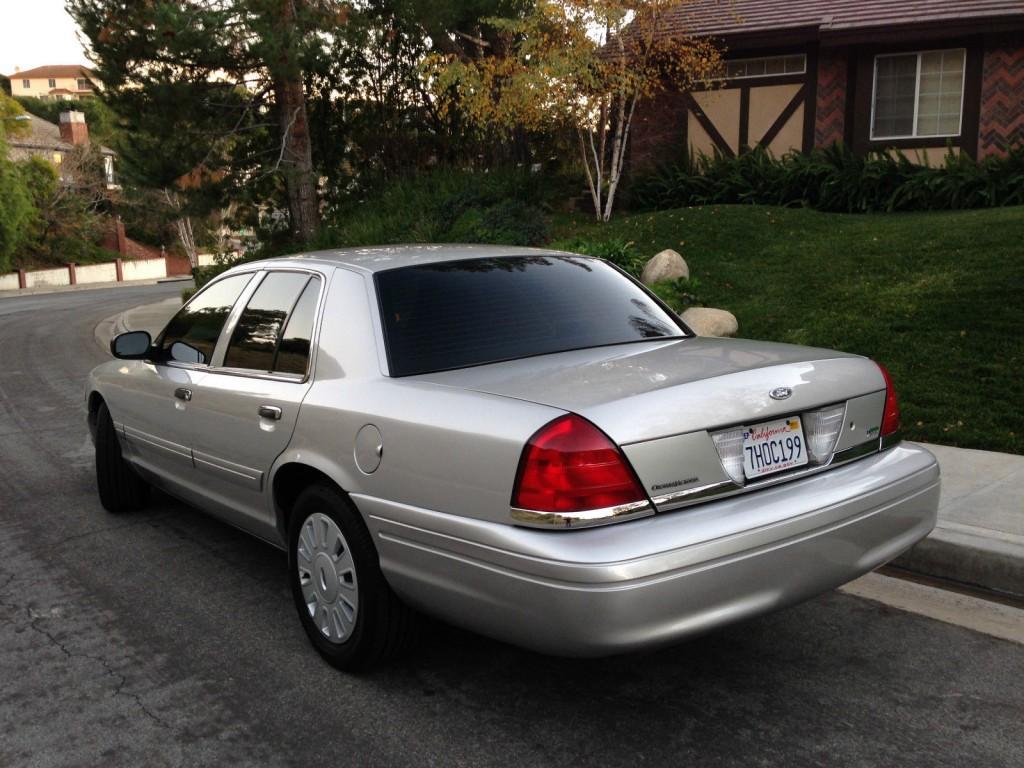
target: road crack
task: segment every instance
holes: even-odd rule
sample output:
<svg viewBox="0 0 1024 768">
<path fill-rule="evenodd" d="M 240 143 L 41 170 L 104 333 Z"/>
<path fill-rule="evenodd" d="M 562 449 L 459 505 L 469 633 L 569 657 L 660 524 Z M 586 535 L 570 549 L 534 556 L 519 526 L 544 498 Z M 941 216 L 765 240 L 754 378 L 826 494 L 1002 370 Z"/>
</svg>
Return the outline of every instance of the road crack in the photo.
<svg viewBox="0 0 1024 768">
<path fill-rule="evenodd" d="M 90 530 L 63 538 L 59 544 L 62 546 L 87 538 L 110 532 L 162 521 L 168 517 L 169 513 L 164 514 L 148 516 L 146 518 L 127 523 L 99 528 Z"/>
<path fill-rule="evenodd" d="M 142 699 L 140 694 L 124 690 L 128 681 L 127 676 L 119 672 L 111 666 L 108 660 L 103 657 L 71 650 L 68 646 L 39 624 L 44 617 L 33 617 L 31 609 L 23 608 L 29 618 L 28 626 L 35 632 L 46 639 L 69 659 L 84 659 L 99 664 L 107 675 L 116 681 L 112 695 L 116 697 L 121 696 L 132 700 L 140 711 L 147 717 L 162 728 L 170 730 L 171 726 L 150 709 Z"/>
</svg>

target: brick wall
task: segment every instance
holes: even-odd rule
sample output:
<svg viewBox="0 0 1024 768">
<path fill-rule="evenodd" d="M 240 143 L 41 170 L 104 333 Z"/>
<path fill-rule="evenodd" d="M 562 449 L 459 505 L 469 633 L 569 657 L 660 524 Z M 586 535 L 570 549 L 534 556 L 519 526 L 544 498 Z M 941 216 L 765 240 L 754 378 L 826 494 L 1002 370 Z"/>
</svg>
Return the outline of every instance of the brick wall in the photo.
<svg viewBox="0 0 1024 768">
<path fill-rule="evenodd" d="M 161 249 L 134 241 L 126 236 L 124 224 L 120 217 L 110 220 L 109 225 L 100 243 L 101 247 L 130 259 L 139 259 L 162 258 L 164 254 Z"/>
<path fill-rule="evenodd" d="M 1024 145 L 1024 46 L 1008 44 L 987 49 L 984 55 L 979 132 L 978 158 L 993 155 L 1005 155 L 1008 148 Z"/>
<path fill-rule="evenodd" d="M 648 170 L 660 163 L 675 160 L 681 157 L 685 147 L 684 143 L 687 113 L 682 94 L 668 90 L 638 104 L 631 131 L 630 148 L 630 172 Z"/>
<path fill-rule="evenodd" d="M 817 101 L 815 120 L 815 135 L 814 144 L 816 148 L 827 147 L 844 140 L 848 70 L 846 53 L 841 51 L 821 50 L 818 63 Z"/>
</svg>

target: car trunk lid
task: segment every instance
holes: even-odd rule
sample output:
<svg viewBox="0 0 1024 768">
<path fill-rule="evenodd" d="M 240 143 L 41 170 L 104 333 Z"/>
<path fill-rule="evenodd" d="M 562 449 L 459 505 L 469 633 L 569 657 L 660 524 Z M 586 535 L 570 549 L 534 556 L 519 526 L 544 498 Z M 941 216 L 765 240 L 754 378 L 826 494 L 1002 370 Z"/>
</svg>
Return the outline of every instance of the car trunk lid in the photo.
<svg viewBox="0 0 1024 768">
<path fill-rule="evenodd" d="M 567 352 L 419 376 L 421 380 L 544 404 L 587 417 L 621 445 L 736 424 L 761 422 L 884 389 L 884 382 L 877 367 L 865 358 L 828 350 L 756 341 L 699 337 L 666 341 L 643 342 Z M 784 400 L 773 399 L 769 393 L 778 388 L 789 388 L 793 394 Z"/>
</svg>

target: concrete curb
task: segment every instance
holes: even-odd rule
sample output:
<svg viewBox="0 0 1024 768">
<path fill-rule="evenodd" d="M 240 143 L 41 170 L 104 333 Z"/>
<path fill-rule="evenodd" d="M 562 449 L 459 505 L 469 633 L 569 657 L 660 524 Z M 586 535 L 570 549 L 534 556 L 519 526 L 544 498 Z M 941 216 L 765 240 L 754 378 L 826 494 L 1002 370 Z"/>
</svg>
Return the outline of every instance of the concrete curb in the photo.
<svg viewBox="0 0 1024 768">
<path fill-rule="evenodd" d="M 1010 534 L 969 526 L 946 523 L 942 523 L 926 538 L 890 564 L 916 574 L 953 582 L 1018 598 L 1024 598 L 1024 540 Z"/>
<path fill-rule="evenodd" d="M 896 567 L 921 575 L 983 589 L 1024 600 L 1024 456 L 938 445 L 924 445 L 939 459 L 942 475 L 942 491 L 936 528 L 931 535 L 892 563 Z"/>
</svg>

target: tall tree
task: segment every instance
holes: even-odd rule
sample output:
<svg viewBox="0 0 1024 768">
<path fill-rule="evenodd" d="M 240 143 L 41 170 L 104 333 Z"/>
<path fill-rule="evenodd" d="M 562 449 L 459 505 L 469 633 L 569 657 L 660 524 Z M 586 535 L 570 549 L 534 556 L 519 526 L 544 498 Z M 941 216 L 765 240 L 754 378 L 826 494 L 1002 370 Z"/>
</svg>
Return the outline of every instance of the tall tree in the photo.
<svg viewBox="0 0 1024 768">
<path fill-rule="evenodd" d="M 552 131 L 564 127 L 573 131 L 598 220 L 610 219 L 625 166 L 626 153 L 635 110 L 638 102 L 668 88 L 686 90 L 715 76 L 721 67 L 720 53 L 714 42 L 678 33 L 664 34 L 664 14 L 683 0 L 538 0 L 522 17 L 488 19 L 497 39 L 479 41 L 502 55 L 467 57 L 454 52 L 436 55 L 426 63 L 425 74 L 443 105 L 454 105 L 479 126 L 507 134 L 524 129 Z"/>
<path fill-rule="evenodd" d="M 10 269 L 12 257 L 16 255 L 26 239 L 36 215 L 29 190 L 22 175 L 16 165 L 8 157 L 9 148 L 6 141 L 5 126 L 10 121 L 0 116 L 0 275 Z M 2 93 L 0 95 L 0 107 L 4 106 Z M 5 117 L 13 117 L 16 112 Z"/>
<path fill-rule="evenodd" d="M 292 235 L 301 242 L 313 238 L 319 225 L 317 181 L 313 165 L 303 74 L 310 63 L 323 56 L 329 41 L 329 33 L 345 23 L 348 5 L 335 0 L 68 0 L 67 6 L 91 44 L 103 88 L 102 96 L 122 118 L 127 138 L 121 147 L 127 172 L 150 186 L 174 190 L 185 177 L 191 207 L 222 205 L 227 196 L 237 197 L 244 189 L 258 206 L 279 191 L 287 208 Z"/>
</svg>

